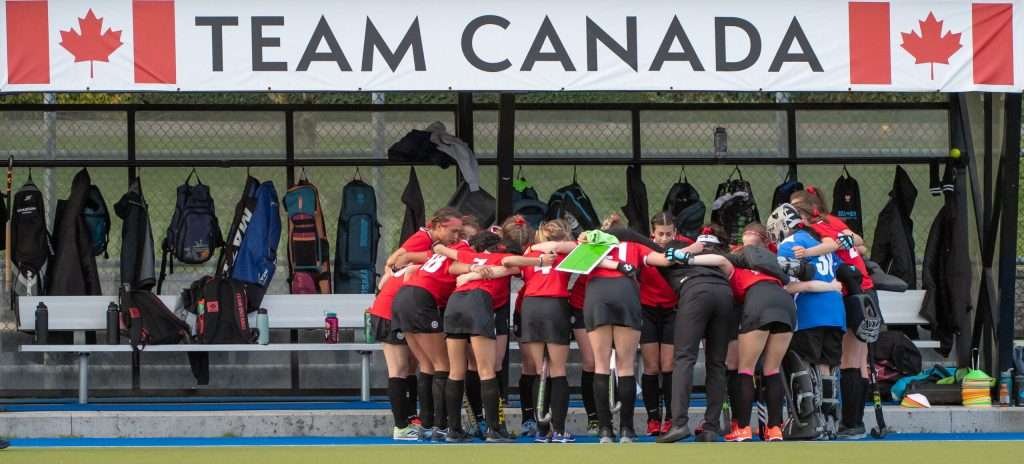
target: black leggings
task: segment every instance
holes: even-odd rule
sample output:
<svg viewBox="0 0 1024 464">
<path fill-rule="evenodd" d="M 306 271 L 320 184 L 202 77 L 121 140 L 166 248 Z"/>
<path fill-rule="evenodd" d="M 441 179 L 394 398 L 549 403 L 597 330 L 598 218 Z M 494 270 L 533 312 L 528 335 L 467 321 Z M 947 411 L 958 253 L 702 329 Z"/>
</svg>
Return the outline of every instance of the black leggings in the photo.
<svg viewBox="0 0 1024 464">
<path fill-rule="evenodd" d="M 673 424 L 678 427 L 687 426 L 689 402 L 693 380 L 693 369 L 697 359 L 701 340 L 705 340 L 707 408 L 705 414 L 705 430 L 720 431 L 719 419 L 724 401 L 726 386 L 726 372 L 725 361 L 728 343 L 737 326 L 738 322 L 731 289 L 725 280 L 700 279 L 700 281 L 688 282 L 681 289 L 677 310 L 674 345 L 674 362 L 672 382 L 672 400 Z"/>
</svg>

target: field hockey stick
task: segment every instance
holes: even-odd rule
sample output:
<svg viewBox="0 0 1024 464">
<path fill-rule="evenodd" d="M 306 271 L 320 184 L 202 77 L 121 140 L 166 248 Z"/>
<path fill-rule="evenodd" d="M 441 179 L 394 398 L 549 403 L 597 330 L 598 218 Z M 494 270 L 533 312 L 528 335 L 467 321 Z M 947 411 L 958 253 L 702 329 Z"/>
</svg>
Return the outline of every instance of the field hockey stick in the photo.
<svg viewBox="0 0 1024 464">
<path fill-rule="evenodd" d="M 6 174 L 6 196 L 7 202 L 5 206 L 8 212 L 8 219 L 5 226 L 5 261 L 4 280 L 6 288 L 11 288 L 12 280 L 12 261 L 11 256 L 12 240 L 11 236 L 12 230 L 11 225 L 13 218 L 12 204 L 13 170 L 13 156 L 9 156 Z"/>
<path fill-rule="evenodd" d="M 756 381 L 755 390 L 755 405 L 757 413 L 758 425 L 758 433 L 762 440 L 766 439 L 767 427 L 767 409 L 765 400 L 764 381 L 763 373 L 755 376 Z"/>
<path fill-rule="evenodd" d="M 471 434 L 478 430 L 478 425 L 474 411 L 473 411 L 468 398 L 467 394 L 463 399 L 463 407 L 465 412 L 467 416 L 467 421 L 468 429 Z"/>
<path fill-rule="evenodd" d="M 884 439 L 888 432 L 884 417 L 881 399 L 880 389 L 877 380 L 877 375 L 875 367 L 874 343 L 870 343 L 868 347 L 869 377 L 872 389 L 872 398 L 877 426 L 870 431 L 872 437 L 878 439 Z"/>
<path fill-rule="evenodd" d="M 550 409 L 545 410 L 546 390 L 547 390 L 546 385 L 549 375 L 548 368 L 548 361 L 546 356 L 542 362 L 540 373 L 536 409 L 538 416 L 538 424 L 547 424 L 550 422 L 552 415 Z"/>
<path fill-rule="evenodd" d="M 616 353 L 614 348 L 611 353 L 610 364 L 609 393 L 609 402 L 611 413 L 618 413 L 621 409 L 621 402 L 618 401 L 616 395 L 617 374 L 616 363 Z"/>
</svg>

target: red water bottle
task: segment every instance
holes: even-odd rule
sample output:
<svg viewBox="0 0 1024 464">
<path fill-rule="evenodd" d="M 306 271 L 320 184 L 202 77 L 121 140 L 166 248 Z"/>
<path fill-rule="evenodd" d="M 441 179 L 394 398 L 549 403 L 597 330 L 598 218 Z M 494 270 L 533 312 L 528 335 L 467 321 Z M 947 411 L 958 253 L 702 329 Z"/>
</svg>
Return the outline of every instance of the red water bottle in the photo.
<svg viewBox="0 0 1024 464">
<path fill-rule="evenodd" d="M 339 321 L 335 312 L 327 312 L 325 320 L 325 343 L 334 344 L 339 343 Z"/>
</svg>

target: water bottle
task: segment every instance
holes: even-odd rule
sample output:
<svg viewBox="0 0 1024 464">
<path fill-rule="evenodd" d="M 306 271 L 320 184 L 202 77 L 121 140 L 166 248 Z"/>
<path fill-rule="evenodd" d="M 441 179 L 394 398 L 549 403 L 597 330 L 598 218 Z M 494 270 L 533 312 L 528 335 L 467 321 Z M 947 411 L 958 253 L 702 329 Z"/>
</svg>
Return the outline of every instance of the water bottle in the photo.
<svg viewBox="0 0 1024 464">
<path fill-rule="evenodd" d="M 1010 406 L 1010 394 L 1012 378 L 1012 370 L 1008 370 L 1001 373 L 999 380 L 998 395 L 1000 406 Z"/>
<path fill-rule="evenodd" d="M 106 322 L 107 344 L 114 345 L 120 344 L 120 324 L 119 320 L 120 314 L 119 308 L 117 304 L 112 301 L 108 306 L 106 314 Z"/>
<path fill-rule="evenodd" d="M 267 309 L 261 308 L 257 310 L 257 314 L 258 342 L 261 345 L 268 345 L 270 340 L 269 317 Z"/>
<path fill-rule="evenodd" d="M 366 343 L 376 343 L 374 331 L 373 332 L 372 316 L 368 310 L 364 315 L 364 339 Z"/>
<path fill-rule="evenodd" d="M 1024 407 L 1024 374 L 1017 373 L 1019 374 L 1014 376 L 1014 397 L 1016 402 L 1016 406 L 1020 407 Z"/>
<path fill-rule="evenodd" d="M 714 143 L 714 154 L 723 154 L 727 152 L 727 132 L 726 128 L 722 127 L 716 127 L 714 130 Z"/>
<path fill-rule="evenodd" d="M 47 344 L 48 338 L 48 311 L 47 307 L 43 302 L 39 302 L 35 311 L 35 344 L 38 344 L 42 345 Z"/>
<path fill-rule="evenodd" d="M 332 312 L 327 312 L 325 320 L 325 343 L 334 344 L 339 343 L 339 322 L 336 313 Z"/>
</svg>

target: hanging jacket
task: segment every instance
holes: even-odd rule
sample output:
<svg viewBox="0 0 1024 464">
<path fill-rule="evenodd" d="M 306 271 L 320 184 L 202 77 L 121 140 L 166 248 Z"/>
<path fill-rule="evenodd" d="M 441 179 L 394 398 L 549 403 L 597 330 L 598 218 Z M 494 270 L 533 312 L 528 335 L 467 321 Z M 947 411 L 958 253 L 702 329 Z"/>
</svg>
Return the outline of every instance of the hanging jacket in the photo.
<svg viewBox="0 0 1024 464">
<path fill-rule="evenodd" d="M 426 224 L 424 200 L 416 172 L 414 167 L 410 167 L 409 177 L 405 188 L 401 196 L 401 201 L 405 206 L 405 210 L 400 235 L 399 243 L 403 243 L 411 236 Z"/>
<path fill-rule="evenodd" d="M 915 246 L 913 236 L 913 223 L 911 215 L 918 192 L 906 171 L 897 165 L 892 189 L 889 193 L 890 198 L 879 214 L 871 252 L 871 259 L 877 262 L 886 273 L 893 275 L 907 282 L 910 289 L 917 289 Z"/>
<path fill-rule="evenodd" d="M 962 191 L 963 181 L 960 176 L 955 176 L 953 166 L 947 165 L 942 190 L 945 203 L 937 214 L 929 232 L 922 267 L 922 286 L 927 292 L 919 314 L 928 321 L 933 339 L 940 342 L 939 353 L 945 357 L 951 352 L 957 337 L 969 339 L 968 314 L 970 310 L 972 271 L 967 243 L 968 239 L 967 225 L 964 218 L 966 214 L 958 200 L 958 191 Z M 958 344 L 958 366 L 970 366 L 970 345 Z"/>
<path fill-rule="evenodd" d="M 150 290 L 156 282 L 155 275 L 155 259 L 151 225 L 148 213 L 148 206 L 143 195 L 139 178 L 134 178 L 129 189 L 115 205 L 114 210 L 118 217 L 122 218 L 122 236 L 120 260 L 120 273 L 122 286 L 127 285 L 130 290 Z"/>
<path fill-rule="evenodd" d="M 98 295 L 102 294 L 96 263 L 89 232 L 82 215 L 91 182 L 88 172 L 83 168 L 74 177 L 68 197 L 55 220 L 55 228 L 53 233 L 55 254 L 49 274 L 47 295 Z"/>
<path fill-rule="evenodd" d="M 621 209 L 627 219 L 630 228 L 646 236 L 650 236 L 647 190 L 642 178 L 641 171 L 639 166 L 629 166 L 626 171 L 627 191 L 627 203 Z"/>
</svg>

